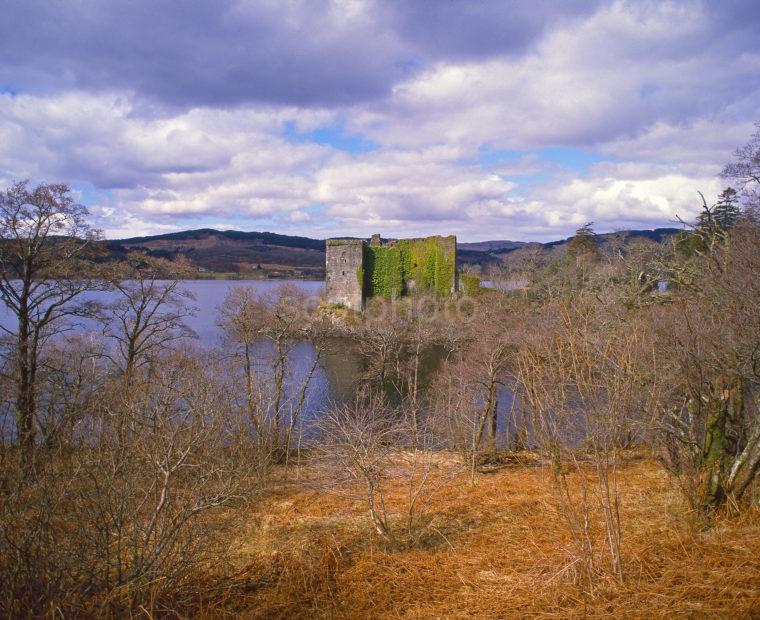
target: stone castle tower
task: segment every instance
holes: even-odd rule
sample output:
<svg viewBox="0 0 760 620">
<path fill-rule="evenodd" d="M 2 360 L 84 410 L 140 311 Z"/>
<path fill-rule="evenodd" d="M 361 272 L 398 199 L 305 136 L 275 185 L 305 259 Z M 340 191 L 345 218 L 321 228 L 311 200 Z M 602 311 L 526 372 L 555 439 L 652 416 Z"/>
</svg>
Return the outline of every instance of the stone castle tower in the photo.
<svg viewBox="0 0 760 620">
<path fill-rule="evenodd" d="M 359 239 L 329 239 L 326 243 L 326 300 L 328 304 L 338 304 L 355 311 L 363 311 L 365 298 L 376 296 L 396 297 L 404 295 L 413 290 L 430 290 L 442 295 L 454 294 L 458 289 L 458 277 L 456 263 L 456 236 L 436 236 L 419 239 L 404 239 L 385 242 L 376 234 L 369 243 Z"/>
<path fill-rule="evenodd" d="M 352 239 L 329 239 L 326 244 L 326 290 L 327 304 L 340 304 L 352 310 L 359 311 L 363 310 L 363 266 L 365 241 Z"/>
</svg>

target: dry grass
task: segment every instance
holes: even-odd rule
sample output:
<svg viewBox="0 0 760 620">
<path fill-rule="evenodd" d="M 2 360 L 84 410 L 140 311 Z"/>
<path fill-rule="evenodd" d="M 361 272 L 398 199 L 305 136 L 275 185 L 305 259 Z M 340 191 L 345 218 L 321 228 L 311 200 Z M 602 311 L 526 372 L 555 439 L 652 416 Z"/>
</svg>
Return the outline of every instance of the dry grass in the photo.
<svg viewBox="0 0 760 620">
<path fill-rule="evenodd" d="M 230 551 L 236 574 L 219 580 L 216 595 L 201 606 L 200 613 L 207 617 L 286 618 L 486 618 L 539 617 L 760 617 L 760 513 L 754 510 L 721 519 L 707 532 L 690 526 L 680 498 L 661 470 L 650 460 L 633 460 L 622 471 L 624 585 L 602 575 L 591 592 L 576 579 L 572 546 L 542 467 L 514 465 L 479 477 L 476 487 L 470 486 L 465 474 L 437 492 L 433 501 L 438 514 L 424 546 L 390 552 L 372 534 L 362 507 L 347 500 L 311 491 L 303 480 L 278 483 L 272 493 L 235 529 Z M 393 501 L 402 502 L 402 488 L 398 488 Z"/>
</svg>

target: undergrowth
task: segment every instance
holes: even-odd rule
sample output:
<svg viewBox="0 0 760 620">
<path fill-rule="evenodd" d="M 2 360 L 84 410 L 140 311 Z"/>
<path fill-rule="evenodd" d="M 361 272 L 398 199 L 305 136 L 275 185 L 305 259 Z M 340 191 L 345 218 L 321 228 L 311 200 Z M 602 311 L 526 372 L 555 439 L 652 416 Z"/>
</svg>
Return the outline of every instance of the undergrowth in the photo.
<svg viewBox="0 0 760 620">
<path fill-rule="evenodd" d="M 393 551 L 372 535 L 361 503 L 312 491 L 307 482 L 320 474 L 315 470 L 297 472 L 300 479 L 281 480 L 253 511 L 241 516 L 237 527 L 229 528 L 227 562 L 199 575 L 194 595 L 175 607 L 177 614 L 214 618 L 243 616 L 247 618 L 498 618 L 528 616 L 555 617 L 753 617 L 760 613 L 760 512 L 750 509 L 739 514 L 719 516 L 709 531 L 690 525 L 689 513 L 661 470 L 649 460 L 631 459 L 622 470 L 624 583 L 602 574 L 591 590 L 578 575 L 575 553 L 549 485 L 547 472 L 534 461 L 510 463 L 470 484 L 467 475 L 435 492 L 436 515 L 422 540 Z M 172 606 L 172 595 L 164 593 L 150 613 L 164 615 Z M 592 535 L 604 536 L 600 515 L 592 515 Z M 403 502 L 401 487 L 388 501 Z"/>
</svg>

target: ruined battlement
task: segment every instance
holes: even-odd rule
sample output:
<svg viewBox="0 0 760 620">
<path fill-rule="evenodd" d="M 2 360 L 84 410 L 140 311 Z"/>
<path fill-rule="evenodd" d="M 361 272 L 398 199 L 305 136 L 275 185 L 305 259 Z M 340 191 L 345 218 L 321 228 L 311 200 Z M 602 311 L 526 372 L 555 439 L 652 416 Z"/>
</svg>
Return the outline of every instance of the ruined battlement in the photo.
<svg viewBox="0 0 760 620">
<path fill-rule="evenodd" d="M 371 242 L 353 239 L 329 239 L 326 244 L 326 295 L 328 304 L 339 304 L 356 311 L 362 311 L 366 299 L 378 296 L 393 298 L 404 296 L 414 291 L 427 291 L 446 296 L 457 291 L 456 236 L 434 236 L 423 238 L 390 240 L 383 242 L 379 235 L 373 235 Z"/>
</svg>

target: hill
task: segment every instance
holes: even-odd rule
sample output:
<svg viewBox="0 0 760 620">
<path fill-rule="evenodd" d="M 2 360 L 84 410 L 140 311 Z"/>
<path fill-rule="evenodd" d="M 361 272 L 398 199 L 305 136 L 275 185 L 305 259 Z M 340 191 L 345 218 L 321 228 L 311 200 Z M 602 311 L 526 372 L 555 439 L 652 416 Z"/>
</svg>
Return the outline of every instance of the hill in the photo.
<svg viewBox="0 0 760 620">
<path fill-rule="evenodd" d="M 527 242 L 504 240 L 491 240 L 493 241 L 471 242 L 458 243 L 458 250 L 485 252 L 490 252 L 507 251 L 527 245 Z"/>
<path fill-rule="evenodd" d="M 518 266 L 528 253 L 540 256 L 541 261 L 547 261 L 560 256 L 564 253 L 567 245 L 573 237 L 544 243 L 535 242 L 489 241 L 472 244 L 459 244 L 466 250 L 460 251 L 459 260 L 460 265 L 466 265 L 487 272 L 490 268 L 498 266 L 505 267 L 509 270 Z M 603 252 L 616 245 L 624 247 L 631 243 L 642 241 L 649 241 L 661 244 L 681 230 L 677 228 L 660 228 L 652 230 L 627 230 L 608 233 L 601 233 L 596 236 L 600 248 Z M 481 246 L 482 250 L 477 250 L 473 248 Z"/>
<path fill-rule="evenodd" d="M 321 240 L 266 232 L 219 231 L 212 229 L 199 229 L 159 235 L 107 241 L 110 253 L 117 257 L 131 251 L 140 250 L 159 257 L 172 258 L 181 255 L 187 257 L 202 272 L 238 274 L 250 277 L 291 277 L 320 278 L 324 276 L 325 242 Z"/>
<path fill-rule="evenodd" d="M 257 278 L 324 278 L 325 241 L 306 237 L 285 235 L 268 232 L 247 232 L 231 230 L 222 231 L 206 228 L 165 234 L 106 241 L 109 252 L 114 258 L 120 258 L 130 251 L 143 251 L 152 255 L 171 259 L 181 255 L 189 259 L 197 268 L 201 277 L 218 275 Z M 549 257 L 561 253 L 571 237 L 547 243 L 534 243 L 506 240 L 496 240 L 458 244 L 458 262 L 460 266 L 469 265 L 485 270 L 509 262 L 521 252 L 536 250 Z M 637 230 L 600 234 L 598 238 L 602 246 L 618 243 L 625 244 L 637 239 L 646 239 L 660 243 L 679 231 L 675 228 L 661 228 L 653 230 Z"/>
</svg>

